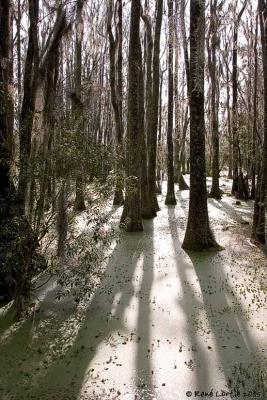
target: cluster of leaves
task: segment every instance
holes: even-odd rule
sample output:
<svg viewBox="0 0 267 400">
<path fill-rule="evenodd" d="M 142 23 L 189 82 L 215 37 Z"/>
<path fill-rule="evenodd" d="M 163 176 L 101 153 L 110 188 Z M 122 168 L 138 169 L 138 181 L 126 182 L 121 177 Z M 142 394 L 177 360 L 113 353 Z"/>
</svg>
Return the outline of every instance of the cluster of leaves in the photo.
<svg viewBox="0 0 267 400">
<path fill-rule="evenodd" d="M 57 299 L 67 296 L 72 296 L 77 303 L 91 296 L 103 275 L 105 262 L 109 256 L 112 243 L 119 240 L 120 234 L 118 228 L 112 223 L 111 216 L 112 210 L 109 212 L 109 203 L 112 192 L 113 194 L 116 176 L 112 171 L 105 181 L 101 180 L 95 178 L 88 191 L 90 194 L 91 203 L 82 217 L 85 226 L 80 232 L 77 226 L 77 217 L 73 214 L 69 214 L 69 220 L 72 220 L 66 245 L 65 256 L 60 258 L 52 257 L 50 267 L 52 274 L 57 277 L 58 286 Z"/>
<path fill-rule="evenodd" d="M 31 278 L 46 268 L 46 263 L 44 258 L 38 252 L 38 240 L 26 219 L 17 207 L 11 201 L 11 205 L 1 205 L 1 213 L 8 218 L 1 218 L 0 229 L 0 300 L 14 298 L 19 290 L 22 297 L 28 298 L 31 290 Z"/>
</svg>

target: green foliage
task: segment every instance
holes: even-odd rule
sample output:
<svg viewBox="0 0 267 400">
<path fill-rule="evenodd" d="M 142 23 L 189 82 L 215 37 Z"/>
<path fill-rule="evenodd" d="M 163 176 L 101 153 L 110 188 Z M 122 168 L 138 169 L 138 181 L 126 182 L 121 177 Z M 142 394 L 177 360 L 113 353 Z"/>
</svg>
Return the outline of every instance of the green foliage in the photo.
<svg viewBox="0 0 267 400">
<path fill-rule="evenodd" d="M 112 210 L 108 211 L 110 197 L 114 191 L 114 187 L 116 178 L 115 173 L 111 173 L 104 182 L 96 177 L 87 192 L 91 199 L 91 204 L 82 216 L 82 231 L 80 230 L 79 223 L 81 216 L 76 217 L 73 213 L 69 211 L 69 222 L 71 224 L 67 240 L 65 246 L 65 253 L 63 257 L 51 257 L 50 264 L 51 273 L 56 276 L 59 286 L 57 296 L 58 299 L 68 295 L 72 296 L 76 302 L 91 295 L 94 289 L 98 284 L 103 272 L 103 267 L 106 260 L 109 256 L 109 250 L 113 242 L 118 239 L 120 234 L 111 221 Z"/>
</svg>

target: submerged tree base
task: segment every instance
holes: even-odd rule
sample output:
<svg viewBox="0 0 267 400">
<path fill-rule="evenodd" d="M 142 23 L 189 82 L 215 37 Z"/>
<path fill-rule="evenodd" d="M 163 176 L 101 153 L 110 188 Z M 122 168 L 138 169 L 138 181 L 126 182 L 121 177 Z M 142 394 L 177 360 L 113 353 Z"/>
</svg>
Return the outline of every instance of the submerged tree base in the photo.
<svg viewBox="0 0 267 400">
<path fill-rule="evenodd" d="M 156 217 L 157 215 L 155 210 L 154 210 L 150 207 L 146 207 L 145 209 L 145 206 L 142 210 L 142 218 L 145 219 L 151 219 Z"/>
<path fill-rule="evenodd" d="M 125 230 L 128 232 L 142 232 L 143 230 L 143 226 L 142 221 L 131 221 L 129 218 L 128 222 L 126 219 L 125 224 Z"/>
<path fill-rule="evenodd" d="M 156 195 L 152 198 L 152 208 L 153 212 L 157 213 L 155 212 L 160 211 L 160 209 Z"/>
<path fill-rule="evenodd" d="M 201 234 L 196 234 L 197 230 L 192 230 L 188 231 L 187 229 L 183 243 L 181 247 L 185 250 L 194 251 L 201 251 L 211 249 L 219 250 L 223 250 L 224 248 L 217 243 L 211 231 L 206 232 L 206 234 L 200 235 Z"/>
<path fill-rule="evenodd" d="M 159 180 L 156 184 L 156 193 L 158 194 L 162 194 L 161 182 L 160 184 Z"/>
<path fill-rule="evenodd" d="M 186 182 L 182 174 L 181 174 L 178 180 L 179 190 L 189 190 L 189 187 Z"/>
<path fill-rule="evenodd" d="M 165 205 L 176 205 L 177 203 L 174 193 L 170 193 L 172 194 L 167 194 L 165 201 Z"/>
<path fill-rule="evenodd" d="M 239 175 L 233 178 L 232 193 L 237 199 L 242 200 L 248 200 L 249 198 L 249 191 L 248 178 L 246 175 L 245 178 L 242 172 L 240 172 Z"/>
<path fill-rule="evenodd" d="M 208 197 L 219 200 L 222 198 L 222 193 L 220 189 L 211 189 L 210 193 L 209 193 Z"/>
</svg>

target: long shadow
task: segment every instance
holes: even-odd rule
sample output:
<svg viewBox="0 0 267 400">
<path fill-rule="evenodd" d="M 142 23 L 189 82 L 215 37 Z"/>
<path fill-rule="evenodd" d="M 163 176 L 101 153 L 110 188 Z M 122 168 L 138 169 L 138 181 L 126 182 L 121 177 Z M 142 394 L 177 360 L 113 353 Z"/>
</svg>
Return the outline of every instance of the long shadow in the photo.
<svg viewBox="0 0 267 400">
<path fill-rule="evenodd" d="M 266 388 L 264 388 L 262 377 L 266 371 L 259 357 L 256 346 L 249 333 L 244 310 L 241 304 L 236 298 L 224 269 L 227 258 L 224 260 L 213 252 L 195 253 L 191 252 L 187 254 L 191 260 L 198 278 L 203 299 L 203 303 L 216 345 L 216 350 L 220 360 L 220 365 L 225 377 L 226 387 L 230 389 L 240 390 L 241 398 L 250 393 L 250 399 L 263 398 Z M 220 390 L 225 388 L 215 388 Z M 253 394 L 255 391 L 255 398 Z"/>
<path fill-rule="evenodd" d="M 223 201 L 223 199 L 219 200 L 216 200 L 212 198 L 208 198 L 208 204 L 214 206 L 212 207 L 216 207 L 219 211 L 224 213 L 230 217 L 232 221 L 237 222 L 235 223 L 241 224 L 243 220 L 243 217 L 247 217 L 247 214 L 243 215 L 242 211 L 242 207 L 235 209 L 234 206 L 230 206 L 230 205 Z M 180 191 L 176 193 L 179 200 L 179 204 L 184 212 L 185 216 L 187 216 L 188 206 L 188 201 L 190 201 L 186 198 L 183 198 Z M 234 202 L 234 197 L 233 200 Z"/>
<path fill-rule="evenodd" d="M 30 388 L 30 384 L 34 378 L 38 376 L 41 363 L 46 363 L 50 353 L 52 353 L 50 347 L 56 344 L 58 339 L 57 335 L 69 318 L 74 317 L 76 308 L 74 303 L 67 298 L 65 298 L 58 302 L 55 301 L 57 291 L 57 287 L 49 287 L 49 283 L 42 297 L 41 308 L 36 314 L 32 314 L 27 318 L 15 323 L 8 313 L 4 318 L 13 322 L 3 330 L 0 339 L 0 398 L 3 399 L 10 394 L 12 399 L 18 398 L 29 398 L 27 394 Z M 60 343 L 57 343 L 57 350 L 60 351 Z M 14 375 L 16 378 L 16 385 L 14 385 Z M 3 319 L 1 322 L 5 325 Z"/>
<path fill-rule="evenodd" d="M 107 266 L 105 278 L 96 292 L 89 307 L 82 316 L 74 338 L 68 338 L 70 344 L 66 343 L 65 352 L 48 363 L 46 372 L 31 381 L 31 386 L 28 391 L 22 392 L 21 387 L 12 397 L 17 400 L 23 399 L 50 400 L 77 399 L 80 395 L 89 400 L 88 394 L 82 392 L 83 385 L 89 376 L 96 389 L 96 395 L 92 394 L 92 399 L 103 398 L 108 393 L 112 393 L 115 389 L 106 382 L 106 392 L 97 398 L 97 389 L 101 383 L 99 377 L 99 366 L 94 367 L 90 364 L 105 341 L 112 341 L 112 335 L 117 337 L 115 341 L 122 340 L 128 333 L 123 322 L 123 313 L 128 306 L 134 294 L 132 281 L 136 266 L 141 253 L 142 235 L 138 234 L 131 234 L 131 240 L 127 242 L 127 246 L 125 250 L 125 240 L 118 244 L 113 253 Z M 122 365 L 108 358 L 104 361 L 108 368 L 110 362 L 118 364 L 119 369 Z M 120 302 L 114 315 L 115 302 Z M 115 355 L 117 344 L 110 343 L 114 348 Z M 62 341 L 66 332 L 62 332 Z M 87 392 L 91 392 L 91 388 L 86 388 Z"/>
<path fill-rule="evenodd" d="M 151 359 L 153 356 L 153 348 L 151 345 L 151 308 L 152 300 L 150 299 L 150 295 L 153 282 L 154 270 L 154 252 L 153 235 L 154 225 L 153 220 L 149 221 L 145 221 L 145 231 L 149 234 L 149 238 L 143 253 L 143 274 L 142 283 L 140 289 L 138 314 L 137 325 L 138 345 L 136 357 L 136 400 L 151 400 L 155 398 L 154 388 L 152 381 Z"/>
<path fill-rule="evenodd" d="M 189 196 L 188 198 L 184 198 L 182 195 L 183 192 L 184 194 L 184 191 L 180 191 L 180 190 L 176 192 L 176 197 L 177 195 L 179 205 L 183 211 L 185 216 L 187 217 L 188 209 Z M 186 193 L 189 193 L 187 190 Z"/>
<path fill-rule="evenodd" d="M 219 255 L 214 252 L 208 252 L 198 253 L 190 252 L 188 255 L 192 262 L 200 286 L 204 309 L 206 313 L 211 330 L 209 338 L 213 336 L 216 344 L 215 350 L 211 346 L 207 347 L 206 354 L 210 351 L 216 351 L 220 361 L 219 369 L 223 372 L 225 379 L 225 387 L 221 387 L 213 388 L 219 391 L 228 387 L 230 389 L 240 389 L 242 400 L 244 395 L 249 393 L 250 397 L 254 399 L 253 394 L 255 392 L 255 398 L 263 398 L 266 391 L 266 386 L 264 384 L 264 376 L 266 379 L 266 365 L 260 358 L 256 346 L 249 333 L 247 323 L 247 317 L 241 304 L 235 297 L 234 292 L 228 281 L 228 277 L 224 269 L 224 263 L 227 263 L 227 257 L 225 260 Z M 181 261 L 178 255 L 181 252 L 179 242 L 177 228 L 178 221 L 175 221 L 175 215 L 173 209 L 168 209 L 174 250 L 177 255 L 177 270 L 183 283 L 186 278 L 185 269 L 189 267 Z M 196 358 L 200 361 L 202 371 L 195 371 L 200 390 L 206 390 L 211 387 L 207 383 L 209 380 L 209 375 L 213 368 L 210 364 L 207 356 L 203 352 L 196 354 Z M 187 315 L 192 315 L 195 311 L 195 305 L 199 305 L 191 288 L 186 287 L 188 297 L 184 297 L 183 306 Z M 188 331 L 191 342 L 197 343 L 197 331 Z M 188 321 L 189 325 L 193 321 Z"/>
<path fill-rule="evenodd" d="M 201 308 L 201 302 L 197 298 L 192 286 L 187 284 L 187 279 L 186 270 L 188 267 L 184 261 L 181 252 L 181 244 L 179 241 L 178 226 L 179 222 L 176 218 L 174 208 L 168 207 L 168 215 L 172 244 L 175 255 L 175 260 L 178 276 L 182 285 L 183 292 L 183 296 L 182 300 L 178 301 L 178 305 L 182 308 L 187 321 L 187 338 L 191 344 L 191 347 L 185 346 L 181 343 L 179 351 L 183 352 L 184 351 L 191 350 L 187 357 L 189 357 L 185 362 L 187 367 L 194 375 L 195 386 L 199 388 L 202 384 L 202 390 L 209 390 L 210 386 L 209 367 L 208 359 L 202 348 L 197 330 L 197 326 L 194 326 L 194 317 L 196 310 Z M 188 387 L 187 390 L 192 390 L 192 387 Z"/>
<path fill-rule="evenodd" d="M 217 208 L 222 212 L 223 212 L 228 215 L 231 219 L 239 224 L 242 223 L 244 215 L 244 212 L 242 214 L 242 208 L 240 208 L 236 209 L 228 204 L 222 200 L 215 200 L 211 198 L 209 198 L 209 204 Z M 249 216 L 252 217 L 252 211 L 251 211 Z M 248 215 L 246 214 L 245 214 L 246 217 Z"/>
</svg>

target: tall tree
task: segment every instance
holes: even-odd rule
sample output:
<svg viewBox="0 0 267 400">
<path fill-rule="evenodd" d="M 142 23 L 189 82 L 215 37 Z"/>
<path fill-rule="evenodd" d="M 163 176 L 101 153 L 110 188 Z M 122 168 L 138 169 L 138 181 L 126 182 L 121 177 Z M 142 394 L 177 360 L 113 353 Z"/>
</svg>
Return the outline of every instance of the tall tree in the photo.
<svg viewBox="0 0 267 400">
<path fill-rule="evenodd" d="M 8 119 L 8 99 L 10 95 L 9 92 L 9 47 L 10 43 L 9 30 L 10 3 L 9 1 L 1 0 L 0 3 L 0 60 L 1 58 L 0 67 L 0 177 L 1 181 L 0 190 L 0 197 L 1 203 L 6 201 L 6 198 L 9 194 L 11 184 L 10 177 L 10 155 L 8 147 L 9 140 Z"/>
<path fill-rule="evenodd" d="M 76 29 L 75 52 L 75 101 L 73 101 L 73 111 L 75 115 L 75 120 L 78 122 L 77 127 L 80 132 L 77 132 L 77 134 L 84 132 L 84 126 L 83 107 L 81 98 L 82 94 L 81 92 L 82 84 L 82 49 L 83 27 L 83 22 L 82 13 L 84 0 L 77 0 L 76 11 Z M 74 207 L 76 211 L 83 211 L 86 209 L 84 197 L 84 172 L 82 167 L 80 166 L 77 172 L 76 181 L 76 195 L 75 200 Z"/>
<path fill-rule="evenodd" d="M 267 24 L 267 0 L 259 0 L 258 5 L 261 35 L 262 55 L 263 70 L 264 98 L 264 124 L 263 141 L 261 158 L 260 167 L 257 179 L 256 192 L 255 196 L 254 209 L 252 232 L 251 238 L 265 245 L 266 241 L 266 236 L 265 232 L 266 228 L 265 214 L 266 204 L 267 176 Z"/>
<path fill-rule="evenodd" d="M 160 77 L 159 73 L 160 59 L 159 60 L 160 53 L 160 43 L 161 31 L 163 8 L 163 0 L 157 0 L 156 7 L 156 17 L 154 33 L 153 49 L 152 68 L 152 73 L 153 77 L 152 82 L 152 89 L 151 100 L 150 105 L 148 105 L 149 120 L 148 133 L 148 147 L 149 151 L 148 162 L 148 171 L 149 189 L 149 193 L 152 209 L 154 213 L 159 210 L 156 194 L 156 166 L 157 144 L 158 116 L 159 91 Z"/>
<path fill-rule="evenodd" d="M 140 70 L 142 63 L 142 59 L 140 49 L 140 23 L 141 7 L 140 0 L 132 0 L 131 5 L 130 30 L 128 66 L 128 103 L 127 126 L 126 151 L 126 190 L 124 207 L 121 222 L 125 224 L 126 231 L 143 231 L 141 209 L 141 137 L 142 133 L 139 120 L 140 104 L 140 90 L 139 86 Z"/>
<path fill-rule="evenodd" d="M 189 122 L 188 113 L 188 103 L 187 101 L 182 131 L 182 136 L 179 143 L 178 169 L 177 173 L 178 177 L 179 190 L 188 190 L 189 187 L 184 179 L 182 171 L 182 165 L 185 160 L 185 143 L 187 130 Z M 189 93 L 189 82 L 190 78 L 189 67 L 188 42 L 186 35 L 185 18 L 185 0 L 181 0 L 180 5 L 180 22 L 181 28 L 182 44 L 184 57 L 185 71 L 186 82 L 187 98 Z"/>
<path fill-rule="evenodd" d="M 252 178 L 251 189 L 250 198 L 255 200 L 256 184 L 256 170 L 257 166 L 256 151 L 257 129 L 258 106 L 257 102 L 258 80 L 258 15 L 257 13 L 256 22 L 255 34 L 254 43 L 254 80 L 253 103 L 253 118 L 252 149 L 252 161 L 251 180 Z"/>
<path fill-rule="evenodd" d="M 190 77 L 189 90 L 190 112 L 190 188 L 189 211 L 186 232 L 182 247 L 187 250 L 200 250 L 211 247 L 217 246 L 209 225 L 207 202 L 206 176 L 205 153 L 205 132 L 204 109 L 204 60 L 205 38 L 205 0 L 190 0 Z"/>
<path fill-rule="evenodd" d="M 211 189 L 210 196 L 217 199 L 221 199 L 221 194 L 219 184 L 219 126 L 218 117 L 219 95 L 217 73 L 217 52 L 219 40 L 219 29 L 218 7 L 217 0 L 210 0 L 210 24 L 207 43 L 208 55 L 208 66 L 211 83 L 211 118 L 212 140 L 212 185 Z"/>
<path fill-rule="evenodd" d="M 31 279 L 41 260 L 36 253 L 38 242 L 24 214 L 24 210 L 19 199 L 14 185 L 12 181 L 10 172 L 11 156 L 10 148 L 9 144 L 10 126 L 9 122 L 10 118 L 9 96 L 12 94 L 9 91 L 9 71 L 10 31 L 9 21 L 11 4 L 9 0 L 0 0 L 0 105 L 0 178 L 1 182 L 0 189 L 0 296 L 6 295 L 14 299 L 17 313 L 19 316 L 23 307 L 23 297 L 29 297 L 29 291 Z"/>
<path fill-rule="evenodd" d="M 236 195 L 239 198 L 247 198 L 246 188 L 245 188 L 241 163 L 239 143 L 238 132 L 238 67 L 237 63 L 238 55 L 238 32 L 241 19 L 244 12 L 247 4 L 247 0 L 245 0 L 240 11 L 234 21 L 233 41 L 232 56 L 233 69 L 232 70 L 232 131 L 233 153 L 233 177 L 232 194 Z"/>
<path fill-rule="evenodd" d="M 150 114 L 152 90 L 152 73 L 151 69 L 152 63 L 152 57 L 153 43 L 151 22 L 149 16 L 144 11 L 141 15 L 145 25 L 144 50 L 144 68 L 140 69 L 139 81 L 140 121 L 142 134 L 141 139 L 142 140 L 141 147 L 142 168 L 141 189 L 141 197 L 142 217 L 147 219 L 155 217 L 156 213 L 151 203 L 149 193 L 148 166 L 148 150 L 149 146 L 148 129 L 150 121 Z M 145 9 L 147 9 L 147 1 L 145 4 Z M 144 78 L 144 71 L 146 71 L 146 75 Z"/>
<path fill-rule="evenodd" d="M 29 18 L 30 22 L 28 34 L 28 45 L 26 59 L 25 63 L 23 97 L 22 106 L 20 116 L 20 149 L 18 193 L 23 209 L 26 205 L 27 192 L 29 179 L 29 162 L 31 150 L 31 138 L 35 109 L 35 105 L 38 77 L 39 50 L 38 43 L 38 27 L 39 5 L 39 0 L 28 0 L 29 10 Z"/>
<path fill-rule="evenodd" d="M 111 101 L 114 114 L 115 126 L 116 150 L 116 168 L 118 176 L 117 175 L 115 192 L 113 204 L 116 205 L 122 205 L 124 201 L 122 186 L 122 148 L 123 132 L 122 109 L 122 0 L 117 0 L 117 14 L 118 20 L 116 28 L 116 36 L 114 37 L 112 30 L 113 2 L 112 0 L 109 1 L 108 16 L 108 23 L 107 28 L 109 40 L 110 70 Z"/>
<path fill-rule="evenodd" d="M 165 204 L 172 205 L 176 205 L 176 200 L 174 190 L 174 176 L 173 153 L 173 59 L 174 25 L 173 4 L 173 0 L 168 0 L 168 114 L 167 137 L 167 147 L 168 151 L 167 160 L 167 170 L 168 174 L 167 189 L 167 195 L 165 200 Z"/>
</svg>

